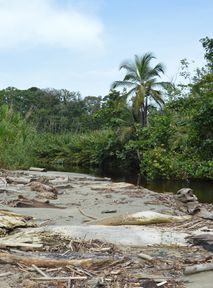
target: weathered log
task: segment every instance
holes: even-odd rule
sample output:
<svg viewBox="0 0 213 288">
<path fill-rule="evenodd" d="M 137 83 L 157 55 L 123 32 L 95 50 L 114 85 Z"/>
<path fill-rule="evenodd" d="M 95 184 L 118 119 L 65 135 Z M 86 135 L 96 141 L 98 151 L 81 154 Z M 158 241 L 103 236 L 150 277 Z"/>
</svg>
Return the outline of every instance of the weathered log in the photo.
<svg viewBox="0 0 213 288">
<path fill-rule="evenodd" d="M 38 243 L 24 243 L 24 242 L 22 243 L 9 241 L 1 240 L 0 238 L 0 249 L 10 248 L 15 247 L 21 248 L 25 250 L 33 250 L 38 249 L 43 247 L 43 245 Z"/>
<path fill-rule="evenodd" d="M 186 275 L 188 275 L 193 274 L 201 272 L 209 271 L 213 270 L 213 262 L 209 263 L 206 263 L 198 264 L 186 267 L 185 266 L 184 273 Z"/>
<path fill-rule="evenodd" d="M 25 215 L 18 214 L 8 211 L 2 211 L 1 209 L 0 214 L 0 228 L 3 228 L 9 230 L 13 229 L 17 227 L 26 227 L 33 226 L 32 222 L 27 222 L 32 219 L 33 219 L 33 217 Z"/>
<path fill-rule="evenodd" d="M 30 186 L 30 187 L 32 191 L 43 192 L 51 192 L 56 195 L 57 193 L 57 189 L 49 185 L 44 184 L 36 181 L 33 181 L 29 183 L 28 186 Z"/>
<path fill-rule="evenodd" d="M 20 184 L 24 184 L 24 185 L 29 183 L 30 181 L 30 179 L 21 177 L 13 177 L 10 176 L 6 177 L 7 184 L 8 183 L 13 183 Z"/>
<path fill-rule="evenodd" d="M 50 204 L 48 200 L 44 201 L 40 201 L 33 199 L 29 199 L 21 195 L 19 195 L 17 200 L 14 200 L 9 203 L 11 207 L 11 204 L 14 207 L 23 207 L 40 208 L 51 208 L 64 209 L 67 207 L 63 207 L 52 204 Z"/>
<path fill-rule="evenodd" d="M 132 184 L 123 182 L 115 182 L 117 183 L 109 182 L 105 183 L 105 182 L 103 183 L 94 185 L 90 187 L 92 191 L 93 190 L 111 190 L 128 189 L 134 189 L 136 186 Z"/>
<path fill-rule="evenodd" d="M 30 167 L 29 170 L 30 171 L 42 172 L 46 172 L 47 171 L 46 168 L 32 167 Z"/>
<path fill-rule="evenodd" d="M 193 244 L 194 245 L 199 245 L 201 246 L 205 249 L 209 251 L 213 252 L 213 234 L 207 233 L 203 233 L 205 234 L 193 235 L 186 238 L 188 242 Z"/>
<path fill-rule="evenodd" d="M 90 259 L 92 258 L 84 259 L 57 259 L 37 257 L 21 256 L 8 253 L 0 253 L 0 263 L 11 264 L 16 264 L 20 263 L 29 266 L 35 265 L 39 267 L 49 267 L 47 268 L 54 267 L 52 268 L 59 267 L 64 267 L 68 265 L 77 266 L 81 266 L 87 268 L 97 267 L 101 267 L 113 262 L 113 258 L 97 259 Z"/>
<path fill-rule="evenodd" d="M 84 276 L 69 276 L 65 277 L 44 277 L 36 278 L 32 278 L 33 280 L 42 281 L 65 281 L 70 279 L 71 280 L 87 280 L 88 277 Z"/>
<path fill-rule="evenodd" d="M 88 222 L 90 223 L 88 224 L 103 225 L 110 225 L 114 226 L 123 225 L 145 225 L 152 224 L 165 223 L 169 223 L 183 221 L 191 219 L 191 216 L 176 216 L 164 214 L 159 213 L 151 211 L 141 211 L 143 212 L 138 212 L 133 214 L 129 214 L 100 219 Z"/>
<path fill-rule="evenodd" d="M 81 240 L 94 240 L 107 241 L 108 243 L 112 243 L 116 245 L 121 245 L 133 247 L 143 247 L 149 245 L 162 245 L 167 246 L 176 245 L 180 246 L 187 245 L 185 238 L 189 234 L 178 231 L 175 231 L 171 228 L 163 227 L 163 230 L 161 227 L 137 226 L 104 226 L 98 225 L 74 226 L 66 225 L 64 226 L 49 226 L 42 229 L 47 233 L 58 234 L 74 238 Z M 33 229 L 37 236 L 38 232 L 36 231 L 42 231 L 40 227 L 39 229 Z"/>
<path fill-rule="evenodd" d="M 138 256 L 140 258 L 145 260 L 152 261 L 155 259 L 149 255 L 143 253 L 139 253 Z"/>
</svg>

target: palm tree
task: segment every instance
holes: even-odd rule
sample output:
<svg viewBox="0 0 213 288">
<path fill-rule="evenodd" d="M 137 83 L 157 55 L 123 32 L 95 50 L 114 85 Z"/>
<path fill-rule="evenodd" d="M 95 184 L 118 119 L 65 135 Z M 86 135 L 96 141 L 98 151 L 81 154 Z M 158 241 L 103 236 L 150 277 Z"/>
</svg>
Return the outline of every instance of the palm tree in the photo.
<svg viewBox="0 0 213 288">
<path fill-rule="evenodd" d="M 157 78 L 159 78 L 161 73 L 162 75 L 165 71 L 163 64 L 159 63 L 153 68 L 150 65 L 151 60 L 155 58 L 152 53 L 147 53 L 140 57 L 135 54 L 135 58 L 134 62 L 125 61 L 121 64 L 120 69 L 126 69 L 126 75 L 122 81 L 114 81 L 111 88 L 114 89 L 118 87 L 123 87 L 128 88 L 126 96 L 132 96 L 132 111 L 135 122 L 140 122 L 142 126 L 147 126 L 147 121 L 148 107 L 149 99 L 153 99 L 156 103 L 160 105 L 164 103 L 161 93 L 159 89 L 165 82 L 157 82 Z"/>
</svg>

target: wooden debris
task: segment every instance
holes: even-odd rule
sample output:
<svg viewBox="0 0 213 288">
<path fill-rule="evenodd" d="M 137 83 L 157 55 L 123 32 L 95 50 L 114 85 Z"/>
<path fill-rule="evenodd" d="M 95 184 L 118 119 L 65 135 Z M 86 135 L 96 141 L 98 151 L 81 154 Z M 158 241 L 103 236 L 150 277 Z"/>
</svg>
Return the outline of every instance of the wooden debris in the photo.
<svg viewBox="0 0 213 288">
<path fill-rule="evenodd" d="M 104 210 L 100 213 L 104 214 L 105 212 L 106 214 L 109 213 L 117 213 L 117 210 Z"/>
<path fill-rule="evenodd" d="M 33 250 L 38 249 L 43 247 L 43 245 L 41 244 L 35 243 L 31 243 L 19 242 L 5 241 L 4 239 L 0 239 L 0 248 L 3 249 L 11 247 L 16 247 L 21 248 L 25 250 Z"/>
<path fill-rule="evenodd" d="M 31 222 L 28 221 L 33 219 L 33 217 L 25 215 L 13 213 L 14 212 L 0 210 L 0 228 L 3 228 L 7 230 L 11 230 L 17 227 L 31 227 L 35 225 Z"/>
<path fill-rule="evenodd" d="M 33 278 L 33 280 L 42 281 L 55 281 L 53 280 L 62 281 L 66 281 L 70 279 L 71 280 L 85 280 L 88 278 L 85 276 L 69 276 L 65 277 L 49 277 Z"/>
<path fill-rule="evenodd" d="M 42 172 L 46 172 L 47 171 L 46 168 L 32 167 L 30 167 L 29 170 L 30 171 Z"/>
<path fill-rule="evenodd" d="M 206 263 L 198 264 L 186 267 L 185 266 L 184 273 L 186 275 L 188 275 L 193 274 L 201 272 L 209 271 L 213 270 L 213 262 L 209 263 Z"/>
<path fill-rule="evenodd" d="M 102 267 L 108 264 L 113 262 L 113 259 L 109 258 L 99 259 L 87 258 L 89 259 L 55 259 L 49 258 L 39 257 L 21 256 L 8 253 L 6 253 L 0 252 L 0 263 L 11 264 L 16 264 L 20 263 L 29 266 L 35 265 L 38 266 L 51 268 L 51 267 L 55 268 L 56 267 L 65 267 L 68 265 L 86 267 L 84 268 L 97 267 Z"/>
<path fill-rule="evenodd" d="M 25 185 L 29 183 L 30 181 L 30 179 L 21 177 L 17 177 L 7 176 L 6 179 L 7 183 L 11 184 L 9 183 L 23 184 Z"/>
<path fill-rule="evenodd" d="M 47 278 L 50 277 L 39 268 L 35 265 L 33 264 L 32 263 L 32 268 L 34 268 L 34 270 L 35 270 L 40 274 L 45 277 Z"/>
<path fill-rule="evenodd" d="M 213 252 L 213 234 L 205 233 L 203 234 L 190 236 L 185 239 L 189 240 L 187 241 L 193 244 L 194 245 L 199 245 L 203 247 L 205 249 L 209 251 Z"/>
<path fill-rule="evenodd" d="M 191 219 L 191 216 L 176 216 L 164 214 L 159 213 L 151 211 L 141 211 L 143 212 L 139 212 L 132 214 L 123 215 L 100 219 L 94 221 L 90 221 L 89 224 L 104 225 L 110 225 L 114 226 L 123 225 L 146 225 L 150 224 L 167 223 L 178 222 L 187 220 Z"/>
<path fill-rule="evenodd" d="M 90 219 L 96 220 L 97 218 L 86 214 L 81 208 L 78 208 L 79 212 L 83 215 Z"/>
<path fill-rule="evenodd" d="M 13 273 L 11 272 L 4 272 L 6 273 L 2 273 L 1 272 L 0 277 L 3 277 L 13 275 Z"/>
<path fill-rule="evenodd" d="M 67 207 L 63 207 L 52 204 L 49 203 L 49 200 L 44 201 L 40 201 L 33 199 L 29 199 L 21 195 L 19 195 L 17 200 L 14 200 L 10 202 L 9 201 L 9 205 L 15 207 L 23 207 L 40 208 L 51 208 L 64 209 Z"/>
<path fill-rule="evenodd" d="M 161 282 L 155 285 L 157 285 L 157 287 L 160 287 L 168 283 L 166 282 L 168 281 L 163 281 Z"/>
<path fill-rule="evenodd" d="M 108 183 L 103 183 L 91 186 L 91 190 L 108 190 L 125 189 L 134 189 L 136 186 L 132 184 L 124 182 L 114 182 L 116 183 L 110 182 L 106 182 Z"/>
<path fill-rule="evenodd" d="M 7 186 L 7 182 L 5 177 L 0 177 L 0 187 L 6 187 Z"/>
<path fill-rule="evenodd" d="M 57 194 L 57 192 L 56 188 L 55 188 L 52 186 L 44 184 L 40 182 L 34 181 L 31 182 L 27 185 L 30 186 L 32 191 L 43 192 L 53 192 L 51 193 Z"/>
<path fill-rule="evenodd" d="M 141 258 L 145 260 L 152 261 L 155 259 L 149 255 L 143 253 L 139 253 L 137 256 L 140 258 Z"/>
</svg>

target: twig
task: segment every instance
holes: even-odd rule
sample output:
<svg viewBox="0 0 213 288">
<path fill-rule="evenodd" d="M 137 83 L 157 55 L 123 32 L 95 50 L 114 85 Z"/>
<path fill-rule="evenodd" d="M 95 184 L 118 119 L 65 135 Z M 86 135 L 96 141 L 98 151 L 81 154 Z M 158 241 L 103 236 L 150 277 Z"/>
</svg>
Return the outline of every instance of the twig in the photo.
<svg viewBox="0 0 213 288">
<path fill-rule="evenodd" d="M 71 280 L 87 280 L 87 277 L 85 276 L 78 276 L 72 277 L 74 276 L 69 276 L 67 277 L 44 277 L 36 278 L 32 278 L 32 280 L 43 281 L 50 281 L 57 280 L 66 281 L 70 279 Z"/>
<path fill-rule="evenodd" d="M 78 209 L 80 213 L 88 218 L 92 219 L 93 220 L 97 220 L 98 218 L 85 214 L 85 212 L 80 208 L 78 208 Z"/>
<path fill-rule="evenodd" d="M 35 270 L 43 276 L 47 278 L 50 277 L 35 265 L 33 263 L 32 266 L 34 269 Z"/>
<path fill-rule="evenodd" d="M 0 276 L 1 277 L 12 275 L 14 274 L 11 272 L 4 272 L 6 273 L 1 273 Z"/>
<path fill-rule="evenodd" d="M 158 287 L 160 287 L 167 283 L 167 281 L 163 281 L 157 284 L 155 285 Z"/>
</svg>

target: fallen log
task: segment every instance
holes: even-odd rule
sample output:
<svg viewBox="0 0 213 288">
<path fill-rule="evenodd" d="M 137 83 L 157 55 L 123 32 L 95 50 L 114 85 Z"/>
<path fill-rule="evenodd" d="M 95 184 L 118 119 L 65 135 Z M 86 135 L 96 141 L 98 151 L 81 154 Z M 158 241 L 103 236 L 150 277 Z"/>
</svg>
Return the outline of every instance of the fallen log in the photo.
<svg viewBox="0 0 213 288">
<path fill-rule="evenodd" d="M 181 246 L 186 246 L 187 244 L 185 237 L 190 235 L 179 231 L 176 231 L 172 228 L 163 227 L 133 226 L 108 226 L 98 225 L 74 226 L 66 225 L 64 226 L 48 226 L 50 227 L 32 229 L 37 236 L 39 231 L 43 231 L 58 235 L 58 234 L 70 237 L 74 239 L 76 238 L 80 240 L 98 240 L 103 241 L 117 245 L 120 245 L 134 247 L 143 247 L 148 245 Z"/>
<path fill-rule="evenodd" d="M 46 172 L 47 171 L 46 168 L 32 167 L 30 167 L 29 170 L 30 171 L 42 172 Z"/>
<path fill-rule="evenodd" d="M 14 212 L 0 210 L 0 228 L 3 228 L 9 230 L 13 229 L 17 227 L 30 227 L 34 226 L 32 222 L 28 222 L 28 221 L 33 219 L 33 217 L 25 215 L 13 213 Z"/>
<path fill-rule="evenodd" d="M 43 192 L 51 192 L 55 194 L 57 194 L 57 189 L 52 186 L 44 184 L 40 182 L 34 181 L 31 182 L 27 185 L 30 186 L 30 187 L 32 191 Z"/>
<path fill-rule="evenodd" d="M 21 248 L 25 250 L 32 250 L 39 249 L 43 247 L 43 245 L 38 243 L 24 243 L 23 241 L 23 243 L 7 241 L 3 240 L 0 239 L 0 249 L 11 248 Z"/>
<path fill-rule="evenodd" d="M 29 183 L 30 181 L 30 179 L 21 177 L 15 177 L 7 176 L 6 179 L 7 183 L 11 184 L 12 183 L 20 184 L 24 184 L 24 185 Z"/>
<path fill-rule="evenodd" d="M 186 267 L 185 266 L 184 273 L 186 275 L 188 275 L 193 274 L 201 272 L 209 271 L 213 270 L 213 262 L 209 263 L 206 263 L 198 264 Z"/>
<path fill-rule="evenodd" d="M 141 211 L 143 212 L 139 212 L 132 214 L 121 215 L 107 218 L 97 219 L 99 220 L 90 221 L 89 224 L 94 225 L 108 225 L 112 226 L 127 225 L 146 225 L 150 224 L 167 223 L 178 222 L 188 220 L 192 217 L 188 215 L 184 216 L 176 216 L 164 214 L 159 213 L 151 211 Z"/>
<path fill-rule="evenodd" d="M 44 201 L 40 201 L 33 199 L 29 199 L 21 195 L 19 195 L 17 200 L 10 201 L 9 204 L 10 206 L 15 207 L 20 207 L 43 208 L 51 208 L 64 209 L 67 207 L 63 207 L 59 206 L 49 203 L 49 200 Z"/>
<path fill-rule="evenodd" d="M 0 263 L 9 264 L 16 264 L 20 263 L 29 266 L 35 265 L 39 267 L 55 268 L 56 267 L 65 267 L 68 265 L 75 266 L 79 266 L 87 268 L 99 268 L 104 266 L 113 262 L 113 258 L 97 259 L 99 260 L 90 258 L 86 259 L 53 259 L 51 258 L 37 257 L 21 256 L 8 253 L 0 253 Z"/>
<path fill-rule="evenodd" d="M 66 277 L 44 277 L 36 278 L 32 278 L 32 280 L 43 281 L 59 281 L 74 280 L 86 280 L 89 278 L 85 276 L 68 276 Z"/>
<path fill-rule="evenodd" d="M 206 234 L 193 235 L 186 238 L 188 242 L 194 245 L 198 245 L 203 247 L 205 249 L 211 252 L 213 252 L 213 234 L 208 233 L 204 233 Z"/>
</svg>

